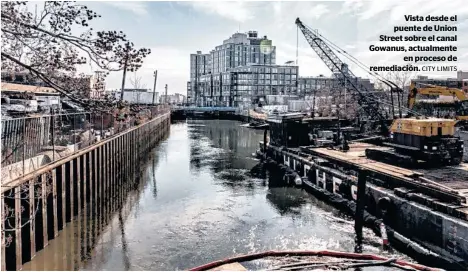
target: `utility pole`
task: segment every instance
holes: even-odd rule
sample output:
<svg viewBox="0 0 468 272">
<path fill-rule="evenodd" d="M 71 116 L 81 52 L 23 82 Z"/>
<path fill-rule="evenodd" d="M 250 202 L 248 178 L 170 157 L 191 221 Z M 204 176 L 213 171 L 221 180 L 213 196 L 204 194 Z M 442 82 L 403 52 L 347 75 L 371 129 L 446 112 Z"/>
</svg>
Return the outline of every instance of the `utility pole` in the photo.
<svg viewBox="0 0 468 272">
<path fill-rule="evenodd" d="M 123 72 L 122 86 L 121 88 L 120 101 L 123 101 L 124 96 L 124 92 L 125 82 L 127 66 L 128 58 L 128 53 L 125 58 L 125 60 Z"/>
<path fill-rule="evenodd" d="M 168 88 L 168 86 L 169 85 L 165 84 L 165 96 L 164 103 L 167 104 L 168 104 L 167 94 Z"/>
<path fill-rule="evenodd" d="M 155 99 L 156 91 L 155 91 L 157 79 L 157 70 L 155 70 L 154 73 L 154 81 L 153 92 L 152 103 L 154 106 L 155 102 Z"/>
</svg>

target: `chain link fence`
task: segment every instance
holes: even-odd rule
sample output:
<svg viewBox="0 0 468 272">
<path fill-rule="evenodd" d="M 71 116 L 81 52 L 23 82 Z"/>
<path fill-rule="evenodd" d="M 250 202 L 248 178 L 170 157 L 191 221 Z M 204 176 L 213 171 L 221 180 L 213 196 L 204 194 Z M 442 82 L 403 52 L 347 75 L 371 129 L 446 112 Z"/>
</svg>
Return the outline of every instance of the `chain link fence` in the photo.
<svg viewBox="0 0 468 272">
<path fill-rule="evenodd" d="M 36 117 L 30 117 L 1 120 L 1 150 L 2 184 L 20 177 L 48 164 L 70 155 L 91 145 L 143 123 L 161 114 L 168 112 L 169 108 L 164 105 L 153 106 L 141 108 L 137 114 L 132 114 L 128 111 L 116 111 L 112 113 L 95 113 L 91 112 L 43 115 Z"/>
</svg>

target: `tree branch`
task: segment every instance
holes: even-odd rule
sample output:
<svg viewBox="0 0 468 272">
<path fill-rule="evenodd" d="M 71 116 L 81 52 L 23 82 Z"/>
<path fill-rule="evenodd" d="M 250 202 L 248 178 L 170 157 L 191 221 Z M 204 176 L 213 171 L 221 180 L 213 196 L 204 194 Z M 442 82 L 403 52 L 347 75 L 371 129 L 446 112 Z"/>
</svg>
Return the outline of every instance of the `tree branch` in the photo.
<svg viewBox="0 0 468 272">
<path fill-rule="evenodd" d="M 73 101 L 78 103 L 83 106 L 86 106 L 85 101 L 83 101 L 74 97 L 64 90 L 60 86 L 49 80 L 47 76 L 28 65 L 27 65 L 16 59 L 7 54 L 2 52 L 1 56 L 7 59 L 24 68 L 40 78 L 50 85 L 56 90 L 69 98 Z"/>
</svg>

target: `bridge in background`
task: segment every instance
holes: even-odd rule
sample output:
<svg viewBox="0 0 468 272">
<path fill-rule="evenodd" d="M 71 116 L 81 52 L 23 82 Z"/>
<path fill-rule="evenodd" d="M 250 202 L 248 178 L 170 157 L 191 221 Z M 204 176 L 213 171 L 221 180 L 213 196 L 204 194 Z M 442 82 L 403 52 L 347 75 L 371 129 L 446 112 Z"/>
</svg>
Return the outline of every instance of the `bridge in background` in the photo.
<svg viewBox="0 0 468 272">
<path fill-rule="evenodd" d="M 188 117 L 202 118 L 206 118 L 210 119 L 212 118 L 221 119 L 240 120 L 239 108 L 233 107 L 207 107 L 185 106 L 171 106 L 171 118 L 175 120 L 178 119 L 184 119 Z"/>
<path fill-rule="evenodd" d="M 172 106 L 171 109 L 172 112 L 180 111 L 188 113 L 198 113 L 196 112 L 203 113 L 222 112 L 228 112 L 235 113 L 239 109 L 235 107 L 206 107 L 186 106 Z"/>
</svg>

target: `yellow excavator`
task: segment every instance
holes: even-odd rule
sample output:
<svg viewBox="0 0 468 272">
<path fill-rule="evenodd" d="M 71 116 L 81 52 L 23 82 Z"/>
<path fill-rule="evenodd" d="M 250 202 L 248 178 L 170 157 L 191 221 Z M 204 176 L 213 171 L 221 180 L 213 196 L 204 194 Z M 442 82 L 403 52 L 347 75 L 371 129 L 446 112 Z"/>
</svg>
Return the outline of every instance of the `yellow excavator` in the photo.
<svg viewBox="0 0 468 272">
<path fill-rule="evenodd" d="M 455 129 L 456 120 L 430 117 L 422 118 L 401 118 L 395 119 L 390 127 L 390 139 L 382 144 L 391 148 L 392 146 L 393 150 L 374 149 L 370 148 L 366 150 L 367 157 L 378 160 L 386 161 L 400 165 L 409 166 L 416 165 L 418 160 L 420 160 L 439 165 L 457 165 L 461 163 L 463 156 L 463 151 L 464 147 L 463 142 L 460 138 L 455 136 Z"/>
<path fill-rule="evenodd" d="M 408 100 L 408 107 L 426 115 L 431 115 L 441 117 L 453 118 L 459 121 L 465 126 L 468 121 L 468 81 L 464 79 L 462 89 L 435 85 L 418 83 L 412 81 L 409 89 Z M 416 101 L 417 95 L 438 96 L 447 96 L 457 98 L 457 100 L 448 102 L 428 102 Z M 416 86 L 418 85 L 423 85 L 420 87 Z"/>
</svg>

